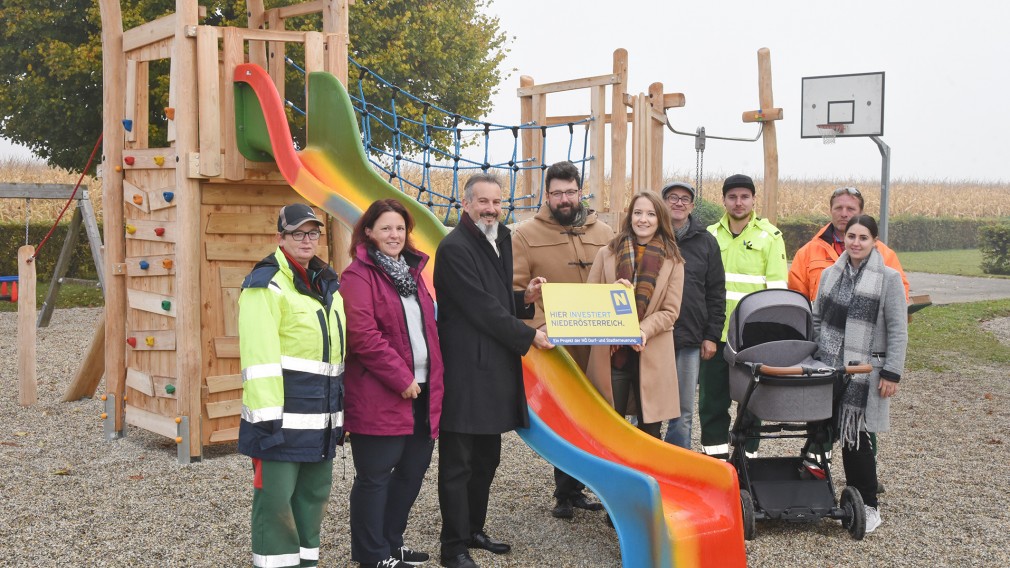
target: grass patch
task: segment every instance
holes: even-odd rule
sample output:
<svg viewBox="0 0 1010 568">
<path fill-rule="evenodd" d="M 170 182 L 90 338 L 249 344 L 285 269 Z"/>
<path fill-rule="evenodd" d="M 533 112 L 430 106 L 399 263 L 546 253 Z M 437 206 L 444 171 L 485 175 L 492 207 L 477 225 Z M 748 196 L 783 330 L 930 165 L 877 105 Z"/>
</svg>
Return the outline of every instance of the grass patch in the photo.
<svg viewBox="0 0 1010 568">
<path fill-rule="evenodd" d="M 104 307 L 104 297 L 101 289 L 97 287 L 74 284 L 63 284 L 56 301 L 56 308 L 89 307 Z M 40 310 L 48 289 L 48 282 L 40 284 L 36 291 L 36 306 Z M 0 312 L 16 312 L 18 308 L 17 304 L 5 301 L 0 301 Z"/>
<path fill-rule="evenodd" d="M 915 314 L 909 326 L 909 343 L 906 367 L 911 370 L 947 371 L 962 367 L 969 361 L 986 364 L 1010 364 L 1010 346 L 1001 344 L 994 335 L 981 329 L 980 323 L 997 318 L 1010 316 L 1010 300 L 997 300 L 930 307 Z"/>
<path fill-rule="evenodd" d="M 902 266 L 905 271 L 978 277 L 1008 278 L 1008 276 L 986 274 L 982 272 L 981 267 L 982 253 L 977 249 L 927 251 L 919 252 L 899 252 L 898 255 Z"/>
</svg>

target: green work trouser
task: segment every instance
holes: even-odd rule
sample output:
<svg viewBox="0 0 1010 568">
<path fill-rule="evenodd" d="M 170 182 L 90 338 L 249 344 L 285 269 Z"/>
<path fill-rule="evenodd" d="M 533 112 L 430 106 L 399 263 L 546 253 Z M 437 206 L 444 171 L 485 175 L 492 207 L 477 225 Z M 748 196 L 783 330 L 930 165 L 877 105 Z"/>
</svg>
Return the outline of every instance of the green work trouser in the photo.
<svg viewBox="0 0 1010 568">
<path fill-rule="evenodd" d="M 254 489 L 252 509 L 252 539 L 253 565 L 259 567 L 311 567 L 318 565 L 321 525 L 330 494 L 332 479 L 332 460 L 308 463 L 269 461 L 254 459 Z"/>
<path fill-rule="evenodd" d="M 706 454 L 720 457 L 729 454 L 728 440 L 731 421 L 729 410 L 731 405 L 729 382 L 729 366 L 723 356 L 725 342 L 718 342 L 715 356 L 710 359 L 701 361 L 699 372 L 699 383 L 698 412 L 701 430 L 701 443 Z M 759 440 L 749 440 L 746 445 L 746 451 L 751 452 L 757 451 Z"/>
</svg>

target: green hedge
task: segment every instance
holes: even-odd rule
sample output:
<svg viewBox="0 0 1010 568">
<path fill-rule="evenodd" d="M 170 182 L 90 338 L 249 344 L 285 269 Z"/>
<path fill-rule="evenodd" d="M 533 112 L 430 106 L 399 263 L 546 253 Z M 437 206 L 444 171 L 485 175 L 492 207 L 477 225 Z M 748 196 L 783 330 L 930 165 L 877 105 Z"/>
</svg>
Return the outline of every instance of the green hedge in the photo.
<svg viewBox="0 0 1010 568">
<path fill-rule="evenodd" d="M 1010 225 L 1004 224 L 982 227 L 979 231 L 979 247 L 982 253 L 981 267 L 984 273 L 991 274 L 1010 275 Z"/>
<path fill-rule="evenodd" d="M 983 219 L 940 218 L 916 216 L 890 218 L 888 245 L 894 250 L 907 252 L 978 248 L 980 244 L 980 229 L 999 223 L 1006 223 L 1007 219 L 992 218 Z M 823 227 L 829 222 L 828 217 L 818 219 L 804 218 L 780 219 L 777 225 L 782 232 L 786 243 L 787 256 L 791 258 L 800 247 L 807 242 Z"/>
<path fill-rule="evenodd" d="M 0 224 L 0 276 L 18 275 L 17 256 L 18 249 L 25 244 L 25 228 L 23 224 Z M 42 249 L 37 261 L 36 272 L 38 282 L 51 280 L 53 270 L 60 253 L 70 223 L 60 223 Z M 93 262 L 87 236 L 82 225 L 77 244 L 73 252 L 67 276 L 77 278 L 97 280 L 97 275 Z M 28 242 L 36 247 L 51 228 L 51 224 L 30 224 Z M 100 232 L 103 227 L 99 224 Z"/>
</svg>

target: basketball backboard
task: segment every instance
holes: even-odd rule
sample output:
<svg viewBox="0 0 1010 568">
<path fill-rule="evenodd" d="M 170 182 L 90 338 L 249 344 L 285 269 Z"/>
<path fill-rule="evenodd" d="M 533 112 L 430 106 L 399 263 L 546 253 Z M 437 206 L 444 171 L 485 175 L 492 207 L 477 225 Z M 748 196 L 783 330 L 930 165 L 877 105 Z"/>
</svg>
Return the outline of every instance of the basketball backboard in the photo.
<svg viewBox="0 0 1010 568">
<path fill-rule="evenodd" d="M 801 138 L 820 138 L 824 136 L 824 129 L 829 128 L 835 132 L 834 137 L 883 136 L 884 98 L 884 72 L 869 73 L 821 76 L 802 78 Z"/>
</svg>

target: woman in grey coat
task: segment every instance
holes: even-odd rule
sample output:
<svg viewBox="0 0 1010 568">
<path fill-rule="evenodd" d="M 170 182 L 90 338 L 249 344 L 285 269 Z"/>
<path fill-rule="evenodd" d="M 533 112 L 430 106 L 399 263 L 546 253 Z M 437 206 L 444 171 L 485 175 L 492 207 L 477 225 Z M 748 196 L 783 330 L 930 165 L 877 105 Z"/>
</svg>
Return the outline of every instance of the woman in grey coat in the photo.
<svg viewBox="0 0 1010 568">
<path fill-rule="evenodd" d="M 815 340 L 818 344 L 820 360 L 833 366 L 840 366 L 855 361 L 872 364 L 872 373 L 854 376 L 842 397 L 838 419 L 839 437 L 842 445 L 843 463 L 848 483 L 860 492 L 866 508 L 866 532 L 870 533 L 881 524 L 877 496 L 878 483 L 875 460 L 868 433 L 889 431 L 889 400 L 897 392 L 904 366 L 907 343 L 907 307 L 901 274 L 885 265 L 875 246 L 878 230 L 875 220 L 866 214 L 851 218 L 845 229 L 845 251 L 834 264 L 823 272 L 817 297 L 813 306 Z"/>
</svg>

